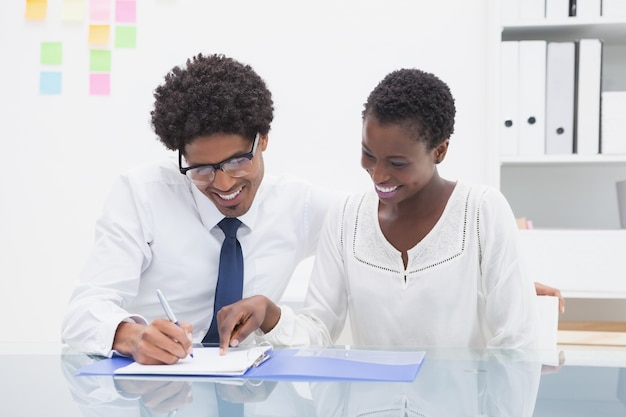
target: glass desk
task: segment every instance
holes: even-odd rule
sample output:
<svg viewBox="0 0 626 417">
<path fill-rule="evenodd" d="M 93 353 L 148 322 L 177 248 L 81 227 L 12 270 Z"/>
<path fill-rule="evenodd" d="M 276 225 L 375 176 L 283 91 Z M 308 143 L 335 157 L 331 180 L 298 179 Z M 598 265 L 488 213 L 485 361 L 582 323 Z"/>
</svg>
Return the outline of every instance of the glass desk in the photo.
<svg viewBox="0 0 626 417">
<path fill-rule="evenodd" d="M 65 351 L 61 346 L 0 343 L 0 417 L 51 416 L 75 417 L 158 416 L 176 417 L 225 416 L 408 416 L 513 416 L 517 417 L 534 416 L 626 416 L 626 351 L 610 350 L 566 350 L 559 352 L 486 352 L 459 350 L 428 350 L 422 367 L 415 380 L 410 383 L 219 380 L 151 379 L 115 379 L 111 376 L 76 376 L 76 371 L 98 359 Z"/>
</svg>

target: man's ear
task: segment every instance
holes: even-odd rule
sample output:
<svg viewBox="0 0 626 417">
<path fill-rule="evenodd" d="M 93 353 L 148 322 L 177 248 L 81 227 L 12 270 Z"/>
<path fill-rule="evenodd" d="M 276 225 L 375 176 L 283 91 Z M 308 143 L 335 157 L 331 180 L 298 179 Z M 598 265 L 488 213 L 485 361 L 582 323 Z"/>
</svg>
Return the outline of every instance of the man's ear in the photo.
<svg viewBox="0 0 626 417">
<path fill-rule="evenodd" d="M 258 147 L 259 147 L 261 151 L 265 151 L 267 147 L 268 144 L 269 134 L 265 134 L 265 135 L 260 136 L 259 141 Z"/>
<path fill-rule="evenodd" d="M 449 139 L 446 139 L 440 144 L 436 147 L 434 153 L 435 159 L 435 163 L 438 164 L 442 162 L 444 160 L 447 153 L 449 143 Z"/>
</svg>

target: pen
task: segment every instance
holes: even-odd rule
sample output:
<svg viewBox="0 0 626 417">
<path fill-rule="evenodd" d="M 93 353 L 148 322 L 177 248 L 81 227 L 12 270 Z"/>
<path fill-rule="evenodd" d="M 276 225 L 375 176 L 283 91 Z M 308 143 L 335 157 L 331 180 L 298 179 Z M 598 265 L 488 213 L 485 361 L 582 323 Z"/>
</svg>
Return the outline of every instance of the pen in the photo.
<svg viewBox="0 0 626 417">
<path fill-rule="evenodd" d="M 168 319 L 173 323 L 180 327 L 180 325 L 171 308 L 164 295 L 159 288 L 156 291 L 161 305 L 165 312 Z M 188 355 L 192 358 L 193 358 L 193 354 L 191 353 Z"/>
</svg>

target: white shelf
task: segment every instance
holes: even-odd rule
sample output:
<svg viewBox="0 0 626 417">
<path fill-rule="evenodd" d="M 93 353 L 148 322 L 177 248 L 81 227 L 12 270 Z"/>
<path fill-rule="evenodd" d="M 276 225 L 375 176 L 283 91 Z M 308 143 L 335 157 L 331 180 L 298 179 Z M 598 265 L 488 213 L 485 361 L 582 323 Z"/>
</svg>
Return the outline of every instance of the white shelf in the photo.
<svg viewBox="0 0 626 417">
<path fill-rule="evenodd" d="M 626 164 L 626 155 L 540 155 L 538 156 L 501 156 L 500 159 L 501 165 L 566 165 L 570 164 L 577 165 L 591 165 L 596 164 L 600 165 L 613 164 Z"/>
<path fill-rule="evenodd" d="M 563 290 L 562 293 L 563 297 L 567 299 L 597 299 L 612 300 L 617 299 L 622 300 L 626 300 L 626 292 L 624 291 L 604 290 L 606 291 L 592 291 L 570 290 Z"/>
<path fill-rule="evenodd" d="M 583 298 L 626 299 L 626 258 L 623 251 L 626 246 L 626 229 L 608 230 L 579 230 L 537 229 L 535 230 L 520 230 L 520 242 L 526 259 L 525 266 L 532 279 L 559 288 L 565 297 Z"/>
<path fill-rule="evenodd" d="M 607 43 L 616 43 L 621 44 L 626 43 L 626 19 L 608 19 L 604 18 L 590 19 L 584 19 L 572 17 L 559 20 L 518 22 L 505 22 L 503 25 L 502 36 L 502 40 L 537 40 L 562 41 L 575 40 L 585 38 L 595 38 L 600 39 Z"/>
<path fill-rule="evenodd" d="M 626 230 L 614 229 L 619 226 L 615 186 L 616 181 L 626 178 L 626 154 L 573 155 L 499 156 L 500 176 L 500 187 L 516 214 L 532 220 L 536 226 L 555 228 L 521 231 L 520 243 L 526 256 L 526 269 L 533 279 L 559 288 L 565 297 L 572 298 L 607 300 L 611 299 L 626 300 Z M 626 78 L 624 52 L 626 48 L 626 17 L 613 18 L 603 17 L 591 18 L 566 17 L 557 19 L 540 19 L 501 22 L 500 41 L 543 40 L 549 42 L 570 42 L 582 39 L 600 39 L 603 43 L 602 70 L 602 91 L 620 91 L 626 89 Z"/>
</svg>

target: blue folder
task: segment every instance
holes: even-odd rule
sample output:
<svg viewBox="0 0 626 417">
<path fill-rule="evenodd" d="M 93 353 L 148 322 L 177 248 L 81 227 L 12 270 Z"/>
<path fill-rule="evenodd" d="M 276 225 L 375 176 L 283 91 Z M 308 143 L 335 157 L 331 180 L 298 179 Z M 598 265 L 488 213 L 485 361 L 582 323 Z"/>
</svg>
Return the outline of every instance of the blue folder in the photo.
<svg viewBox="0 0 626 417">
<path fill-rule="evenodd" d="M 424 351 L 389 351 L 349 349 L 322 349 L 308 348 L 306 349 L 274 349 L 267 360 L 255 367 L 251 367 L 244 375 L 232 378 L 239 379 L 302 381 L 369 381 L 410 382 L 415 379 L 426 355 Z M 130 358 L 122 357 L 106 358 L 78 370 L 77 375 L 114 375 L 116 369 L 128 365 L 134 361 Z M 199 378 L 210 377 L 210 375 L 185 375 L 186 378 Z M 168 378 L 175 379 L 181 376 L 168 375 Z M 225 378 L 221 374 L 214 377 Z"/>
</svg>

